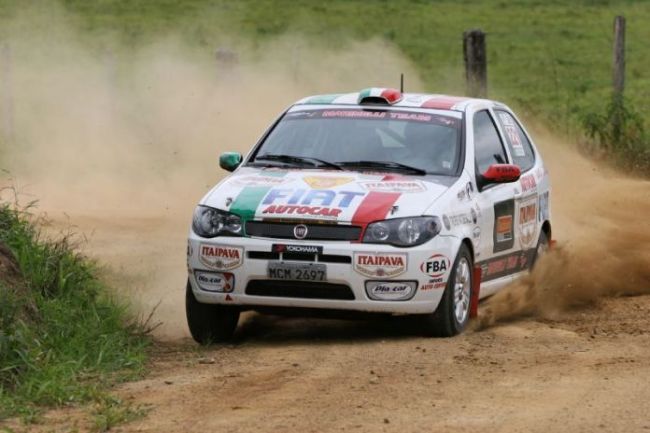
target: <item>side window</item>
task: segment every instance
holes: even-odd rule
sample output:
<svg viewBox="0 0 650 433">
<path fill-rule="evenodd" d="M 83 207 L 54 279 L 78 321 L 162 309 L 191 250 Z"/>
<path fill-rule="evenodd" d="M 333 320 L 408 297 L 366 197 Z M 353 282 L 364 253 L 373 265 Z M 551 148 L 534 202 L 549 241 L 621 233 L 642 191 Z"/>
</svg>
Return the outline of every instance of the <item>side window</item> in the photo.
<svg viewBox="0 0 650 433">
<path fill-rule="evenodd" d="M 521 127 L 510 113 L 500 110 L 496 111 L 499 122 L 505 134 L 507 143 L 515 164 L 519 166 L 522 172 L 526 171 L 533 167 L 535 159 L 531 144 Z"/>
<path fill-rule="evenodd" d="M 484 110 L 476 113 L 473 119 L 474 138 L 475 148 L 475 161 L 479 173 L 484 173 L 490 165 L 497 163 L 507 163 L 506 155 L 500 138 L 495 125 L 488 111 Z"/>
</svg>

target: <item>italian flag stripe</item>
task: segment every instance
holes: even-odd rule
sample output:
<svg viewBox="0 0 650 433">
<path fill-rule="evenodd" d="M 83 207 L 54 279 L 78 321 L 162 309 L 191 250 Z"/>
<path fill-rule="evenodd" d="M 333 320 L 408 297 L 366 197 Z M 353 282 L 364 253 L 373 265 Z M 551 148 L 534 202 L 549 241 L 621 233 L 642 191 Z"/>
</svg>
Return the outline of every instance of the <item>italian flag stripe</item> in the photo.
<svg viewBox="0 0 650 433">
<path fill-rule="evenodd" d="M 329 95 L 321 95 L 315 96 L 309 99 L 305 102 L 303 103 L 308 104 L 329 104 L 331 103 L 342 95 L 343 94 L 331 94 Z"/>
<path fill-rule="evenodd" d="M 366 224 L 375 221 L 385 219 L 388 213 L 394 204 L 401 195 L 401 193 L 383 192 L 378 192 L 374 191 L 367 194 L 355 212 L 352 219 L 352 224 Z"/>
<path fill-rule="evenodd" d="M 359 94 L 358 99 L 361 100 L 361 99 L 372 95 L 373 88 L 365 88 L 367 89 L 363 89 Z"/>
<path fill-rule="evenodd" d="M 253 219 L 255 215 L 258 206 L 267 193 L 272 188 L 265 186 L 250 186 L 244 188 L 235 200 L 229 210 L 241 217 L 243 223 Z"/>
</svg>

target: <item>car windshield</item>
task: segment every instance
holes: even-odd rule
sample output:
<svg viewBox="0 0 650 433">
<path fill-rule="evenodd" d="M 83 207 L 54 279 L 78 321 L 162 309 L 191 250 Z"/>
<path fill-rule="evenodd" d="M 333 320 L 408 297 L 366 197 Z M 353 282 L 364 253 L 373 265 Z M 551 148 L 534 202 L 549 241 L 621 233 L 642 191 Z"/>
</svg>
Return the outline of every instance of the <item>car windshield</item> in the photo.
<svg viewBox="0 0 650 433">
<path fill-rule="evenodd" d="M 460 150 L 460 119 L 427 112 L 359 108 L 345 109 L 334 108 L 289 111 L 267 137 L 251 161 L 255 165 L 272 165 L 283 164 L 352 169 L 399 171 L 406 171 L 415 174 L 427 174 L 454 175 L 458 169 Z"/>
</svg>

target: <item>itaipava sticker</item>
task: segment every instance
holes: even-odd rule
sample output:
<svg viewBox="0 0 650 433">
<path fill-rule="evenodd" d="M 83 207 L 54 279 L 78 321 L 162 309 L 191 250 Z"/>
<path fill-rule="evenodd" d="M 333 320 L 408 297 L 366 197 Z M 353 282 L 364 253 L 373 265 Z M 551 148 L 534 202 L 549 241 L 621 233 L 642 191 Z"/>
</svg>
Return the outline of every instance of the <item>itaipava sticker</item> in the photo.
<svg viewBox="0 0 650 433">
<path fill-rule="evenodd" d="M 202 264 L 211 269 L 222 271 L 233 269 L 239 267 L 243 262 L 243 248 L 228 246 L 202 243 L 199 247 L 199 259 Z"/>
<path fill-rule="evenodd" d="M 407 254 L 370 253 L 354 253 L 354 268 L 356 272 L 369 277 L 391 278 L 399 276 L 407 270 Z"/>
</svg>

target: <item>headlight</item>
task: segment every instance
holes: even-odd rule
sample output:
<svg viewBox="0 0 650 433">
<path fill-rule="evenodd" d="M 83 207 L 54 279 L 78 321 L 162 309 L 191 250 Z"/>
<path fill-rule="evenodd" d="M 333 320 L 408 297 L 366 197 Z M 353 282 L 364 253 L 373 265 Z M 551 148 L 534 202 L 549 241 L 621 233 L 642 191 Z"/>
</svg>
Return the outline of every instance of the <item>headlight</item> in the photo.
<svg viewBox="0 0 650 433">
<path fill-rule="evenodd" d="M 220 236 L 242 236 L 242 225 L 240 217 L 234 214 L 205 206 L 199 205 L 194 212 L 192 226 L 193 231 L 199 236 L 209 238 Z"/>
<path fill-rule="evenodd" d="M 394 219 L 381 221 L 369 224 L 366 229 L 363 240 L 364 243 L 385 243 L 400 247 L 408 247 L 422 244 L 428 241 L 437 235 L 441 229 L 440 221 L 437 217 L 429 216 L 424 217 L 418 217 Z"/>
</svg>

